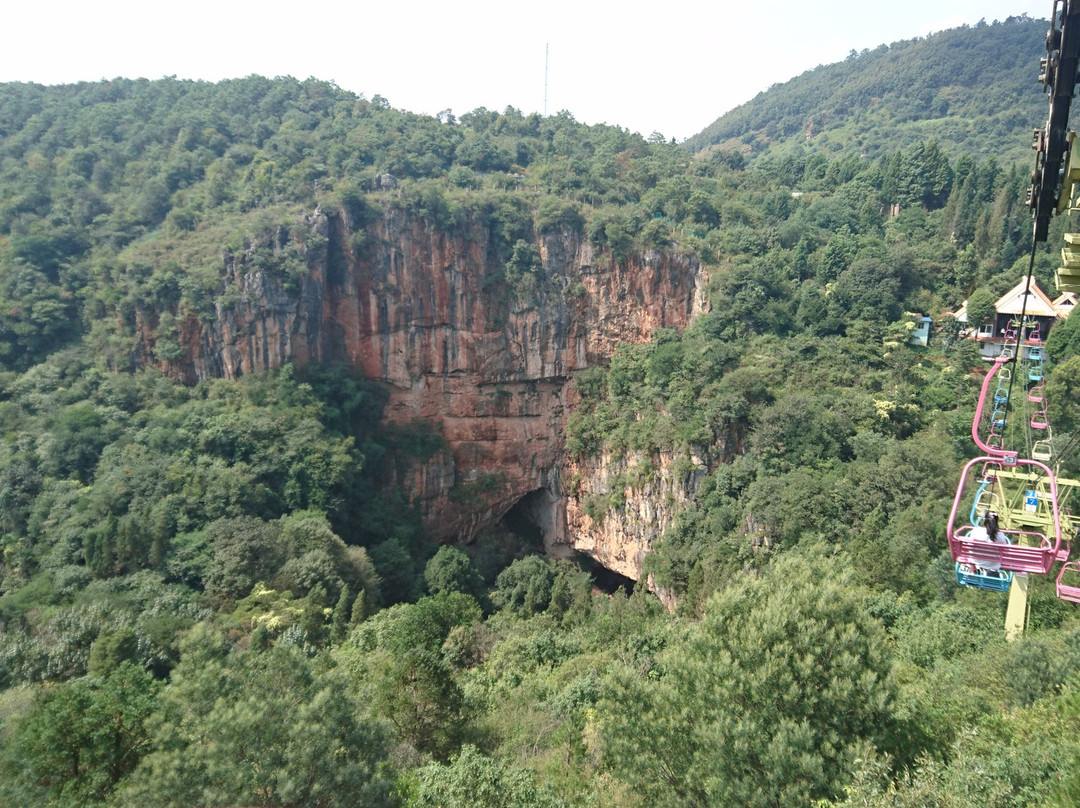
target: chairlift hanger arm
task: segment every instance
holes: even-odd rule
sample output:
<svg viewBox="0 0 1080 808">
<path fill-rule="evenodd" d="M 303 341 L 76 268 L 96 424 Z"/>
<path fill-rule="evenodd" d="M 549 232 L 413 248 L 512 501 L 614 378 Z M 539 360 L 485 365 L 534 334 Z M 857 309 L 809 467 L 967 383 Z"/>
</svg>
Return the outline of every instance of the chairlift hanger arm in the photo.
<svg viewBox="0 0 1080 808">
<path fill-rule="evenodd" d="M 1054 0 L 1050 29 L 1046 38 L 1047 56 L 1041 60 L 1042 71 L 1039 77 L 1049 96 L 1049 112 L 1046 128 L 1035 132 L 1033 147 L 1036 151 L 1036 167 L 1032 174 L 1032 185 L 1027 202 L 1033 211 L 1033 237 L 1035 242 L 1046 241 L 1050 218 L 1059 207 L 1068 163 L 1069 144 L 1067 134 L 1071 101 L 1076 88 L 1078 67 L 1080 67 L 1080 0 Z"/>
</svg>

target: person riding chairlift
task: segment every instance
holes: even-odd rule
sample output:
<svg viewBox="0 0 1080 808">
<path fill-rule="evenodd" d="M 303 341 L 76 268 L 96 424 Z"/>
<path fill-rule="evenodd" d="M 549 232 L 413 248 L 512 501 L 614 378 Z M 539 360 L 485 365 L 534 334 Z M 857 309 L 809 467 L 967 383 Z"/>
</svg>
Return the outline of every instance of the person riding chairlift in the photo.
<svg viewBox="0 0 1080 808">
<path fill-rule="evenodd" d="M 979 541 L 986 541 L 996 543 L 1008 543 L 1006 536 L 999 528 L 999 518 L 997 513 L 993 511 L 987 511 L 980 526 L 974 527 L 970 534 L 972 539 Z M 1000 563 L 995 561 L 987 561 L 980 564 L 977 569 L 979 574 L 995 577 L 1001 577 Z"/>
</svg>

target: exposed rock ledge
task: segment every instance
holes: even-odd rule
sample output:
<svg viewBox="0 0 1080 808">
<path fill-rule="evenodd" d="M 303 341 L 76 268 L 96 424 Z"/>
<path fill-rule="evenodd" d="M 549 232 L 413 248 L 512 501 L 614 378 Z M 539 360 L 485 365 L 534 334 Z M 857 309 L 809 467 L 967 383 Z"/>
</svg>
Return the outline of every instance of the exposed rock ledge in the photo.
<svg viewBox="0 0 1080 808">
<path fill-rule="evenodd" d="M 602 488 L 619 470 L 610 462 L 570 469 L 563 456 L 564 424 L 574 402 L 572 371 L 608 360 L 618 343 L 644 341 L 659 327 L 683 328 L 703 305 L 705 276 L 695 256 L 651 251 L 619 266 L 571 232 L 544 236 L 537 242 L 544 263 L 535 297 L 522 304 L 502 280 L 502 266 L 485 222 L 474 221 L 450 235 L 398 210 L 388 209 L 381 219 L 367 227 L 364 252 L 354 254 L 345 217 L 327 218 L 319 209 L 307 218 L 310 231 L 325 236 L 328 246 L 321 256 L 308 256 L 308 271 L 290 292 L 265 273 L 248 271 L 236 260 L 225 267 L 232 304 L 218 303 L 214 318 L 187 316 L 178 329 L 184 356 L 166 369 L 189 382 L 208 377 L 232 377 L 293 362 L 348 361 L 390 389 L 387 418 L 403 424 L 420 417 L 440 423 L 447 449 L 400 479 L 421 507 L 427 529 L 440 540 L 466 540 L 519 503 L 543 530 L 551 552 L 578 550 L 630 578 L 639 578 L 643 554 L 670 522 L 673 510 L 691 491 L 670 481 L 644 487 L 599 526 L 583 513 L 581 495 Z M 570 497 L 562 481 L 573 472 L 586 482 Z M 140 355 L 152 356 L 152 323 L 146 323 Z"/>
</svg>

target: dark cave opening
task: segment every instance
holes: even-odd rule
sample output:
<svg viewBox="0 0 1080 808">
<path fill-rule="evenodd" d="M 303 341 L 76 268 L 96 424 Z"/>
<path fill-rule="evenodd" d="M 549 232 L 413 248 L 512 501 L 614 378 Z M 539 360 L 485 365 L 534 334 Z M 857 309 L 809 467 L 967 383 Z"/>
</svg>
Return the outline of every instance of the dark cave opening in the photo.
<svg viewBox="0 0 1080 808">
<path fill-rule="evenodd" d="M 505 549 L 510 557 L 520 557 L 529 553 L 545 553 L 545 532 L 553 528 L 556 496 L 545 488 L 538 488 L 522 496 L 501 518 L 498 525 L 502 532 L 513 539 Z M 588 573 L 596 590 L 610 595 L 620 590 L 629 596 L 637 583 L 632 579 L 607 568 L 588 555 L 574 551 L 570 557 L 584 572 Z"/>
<path fill-rule="evenodd" d="M 546 504 L 544 489 L 537 489 L 521 497 L 501 518 L 498 525 L 518 539 L 522 548 L 529 552 L 540 553 L 544 552 L 544 535 L 543 522 L 538 509 Z"/>
<path fill-rule="evenodd" d="M 622 590 L 625 595 L 629 596 L 633 591 L 637 581 L 607 568 L 589 556 L 583 553 L 575 553 L 575 559 L 581 568 L 590 574 L 595 588 L 600 591 L 610 595 Z"/>
</svg>

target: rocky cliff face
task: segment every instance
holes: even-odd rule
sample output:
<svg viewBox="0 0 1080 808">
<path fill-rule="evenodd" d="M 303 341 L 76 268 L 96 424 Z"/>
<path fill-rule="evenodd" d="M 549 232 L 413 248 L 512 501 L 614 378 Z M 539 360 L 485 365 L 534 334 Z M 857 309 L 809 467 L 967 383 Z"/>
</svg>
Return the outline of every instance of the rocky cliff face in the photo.
<svg viewBox="0 0 1080 808">
<path fill-rule="evenodd" d="M 645 491 L 633 517 L 619 527 L 609 524 L 600 535 L 580 517 L 580 504 L 564 494 L 563 427 L 573 400 L 572 371 L 606 360 L 619 342 L 646 341 L 656 327 L 683 328 L 702 306 L 704 277 L 695 257 L 650 252 L 617 266 L 571 232 L 542 237 L 538 244 L 544 267 L 536 275 L 536 293 L 521 301 L 504 281 L 501 257 L 484 222 L 474 221 L 450 234 L 431 227 L 418 217 L 392 208 L 367 228 L 362 240 L 353 239 L 344 216 L 326 217 L 319 209 L 308 217 L 307 228 L 325 248 L 307 254 L 308 271 L 289 291 L 263 272 L 246 272 L 241 259 L 226 264 L 232 304 L 218 303 L 215 318 L 188 317 L 178 328 L 183 357 L 168 369 L 189 381 L 218 376 L 232 377 L 293 362 L 348 361 L 391 391 L 386 416 L 395 423 L 427 418 L 439 423 L 448 448 L 400 480 L 420 503 L 428 529 L 436 538 L 465 540 L 518 504 L 544 532 L 552 549 L 576 547 L 631 578 L 639 576 L 641 553 L 670 520 L 668 500 Z M 575 472 L 604 479 L 604 464 Z M 142 354 L 151 355 L 151 330 L 147 329 Z M 364 243 L 358 253 L 350 245 Z"/>
<path fill-rule="evenodd" d="M 674 454 L 665 452 L 651 453 L 631 452 L 619 457 L 607 455 L 568 465 L 563 471 L 576 485 L 566 501 L 565 536 L 554 536 L 556 548 L 564 544 L 587 554 L 608 569 L 635 580 L 640 578 L 644 559 L 653 541 L 671 527 L 676 513 L 692 501 L 704 477 L 722 463 L 730 463 L 740 449 L 740 436 L 731 434 L 726 441 L 707 448 L 699 447 L 687 453 Z M 650 580 L 650 587 L 670 609 L 675 607 L 674 596 L 652 585 Z"/>
</svg>

